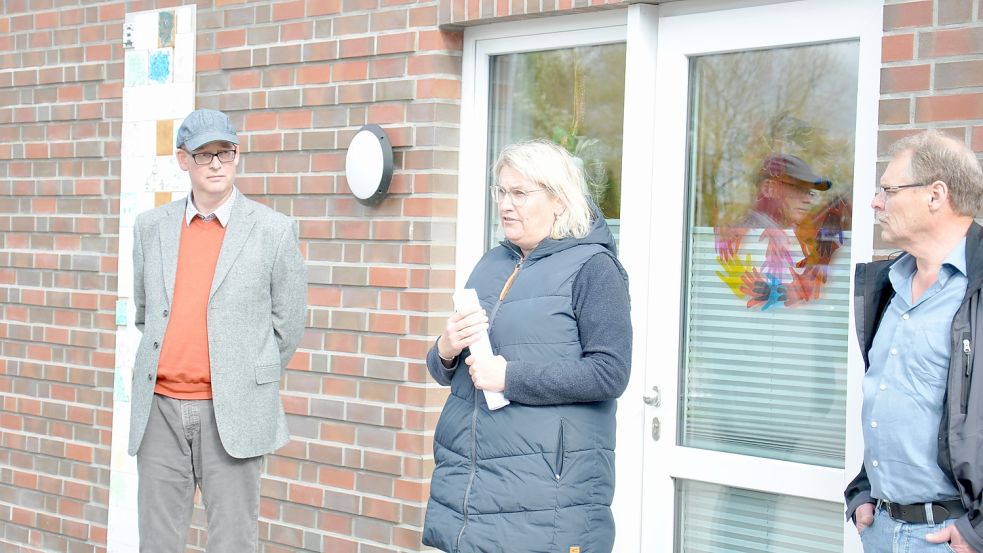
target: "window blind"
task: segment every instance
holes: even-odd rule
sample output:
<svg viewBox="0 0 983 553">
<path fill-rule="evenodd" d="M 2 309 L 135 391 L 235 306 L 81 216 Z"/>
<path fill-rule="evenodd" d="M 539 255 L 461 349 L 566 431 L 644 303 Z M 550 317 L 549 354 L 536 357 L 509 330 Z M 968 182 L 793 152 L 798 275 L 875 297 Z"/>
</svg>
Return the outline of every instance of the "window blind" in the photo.
<svg viewBox="0 0 983 553">
<path fill-rule="evenodd" d="M 843 518 L 841 505 L 819 501 L 728 487 L 692 481 L 680 480 L 676 482 L 677 494 L 677 553 L 842 553 Z"/>
<path fill-rule="evenodd" d="M 692 231 L 686 306 L 685 349 L 681 404 L 680 445 L 838 468 L 844 465 L 849 281 L 849 233 L 845 233 L 845 245 L 836 252 L 830 265 L 829 278 L 819 299 L 789 307 L 778 303 L 766 309 L 751 308 L 721 280 L 712 227 L 697 227 Z M 743 242 L 741 255 L 750 254 L 752 261 L 763 259 L 767 243 L 748 235 Z"/>
</svg>

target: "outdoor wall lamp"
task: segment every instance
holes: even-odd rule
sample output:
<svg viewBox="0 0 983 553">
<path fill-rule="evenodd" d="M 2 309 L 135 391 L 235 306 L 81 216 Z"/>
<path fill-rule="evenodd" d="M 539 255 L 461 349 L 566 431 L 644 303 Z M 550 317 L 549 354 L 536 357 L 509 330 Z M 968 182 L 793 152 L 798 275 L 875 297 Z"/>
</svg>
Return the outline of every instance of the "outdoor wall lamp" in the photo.
<svg viewBox="0 0 983 553">
<path fill-rule="evenodd" d="M 361 127 L 352 139 L 347 151 L 345 167 L 346 179 L 353 194 L 359 202 L 368 205 L 378 204 L 388 192 L 393 172 L 393 155 L 391 142 L 383 129 L 379 125 L 369 124 Z"/>
</svg>

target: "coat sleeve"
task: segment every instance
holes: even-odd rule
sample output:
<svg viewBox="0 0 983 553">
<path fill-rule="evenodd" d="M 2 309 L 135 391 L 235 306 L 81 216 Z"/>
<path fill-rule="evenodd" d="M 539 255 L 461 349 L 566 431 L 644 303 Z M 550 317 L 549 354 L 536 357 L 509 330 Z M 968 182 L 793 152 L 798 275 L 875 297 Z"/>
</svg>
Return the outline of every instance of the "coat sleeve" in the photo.
<svg viewBox="0 0 983 553">
<path fill-rule="evenodd" d="M 271 282 L 272 317 L 273 329 L 280 355 L 281 367 L 286 367 L 293 355 L 303 334 L 306 320 L 307 299 L 307 276 L 305 263 L 300 253 L 296 223 L 292 223 L 282 232 L 275 257 Z"/>
<path fill-rule="evenodd" d="M 973 507 L 969 512 L 958 519 L 954 523 L 960 534 L 976 552 L 983 552 L 983 514 L 979 499 L 977 500 Z"/>
<path fill-rule="evenodd" d="M 873 503 L 875 502 L 870 493 L 870 483 L 867 477 L 865 467 L 861 466 L 859 473 L 847 487 L 844 493 L 846 504 L 846 515 L 847 519 L 852 519 L 857 508 L 864 503 Z"/>
<path fill-rule="evenodd" d="M 452 378 L 456 370 L 463 363 L 463 359 L 470 355 L 470 351 L 467 347 L 458 356 L 450 368 L 445 367 L 439 358 L 437 351 L 436 339 L 433 345 L 428 352 L 426 360 L 428 371 L 433 379 L 439 384 L 445 386 L 449 386 Z"/>
<path fill-rule="evenodd" d="M 632 347 L 632 330 L 627 279 L 615 259 L 604 252 L 593 256 L 583 265 L 573 284 L 573 307 L 576 317 L 582 353 L 581 359 L 559 359 L 551 363 L 507 361 L 505 396 L 508 400 L 531 405 L 548 405 L 600 401 L 620 397 L 629 381 Z"/>
</svg>

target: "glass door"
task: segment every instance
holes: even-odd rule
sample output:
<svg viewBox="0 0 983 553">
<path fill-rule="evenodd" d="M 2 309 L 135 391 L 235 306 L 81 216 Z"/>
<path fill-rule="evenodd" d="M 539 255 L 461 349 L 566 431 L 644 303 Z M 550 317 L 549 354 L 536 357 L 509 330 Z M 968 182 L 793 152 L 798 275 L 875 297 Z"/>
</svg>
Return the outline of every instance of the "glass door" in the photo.
<svg viewBox="0 0 983 553">
<path fill-rule="evenodd" d="M 850 387 L 859 368 L 851 360 L 850 288 L 853 262 L 870 259 L 869 233 L 859 243 L 853 229 L 872 225 L 865 205 L 873 182 L 873 115 L 877 30 L 861 23 L 880 20 L 873 2 L 797 2 L 692 15 L 660 15 L 657 53 L 655 126 L 666 136 L 654 159 L 661 193 L 653 205 L 653 261 L 648 298 L 650 310 L 669 315 L 648 325 L 650 361 L 646 366 L 647 420 L 644 453 L 645 520 L 657 520 L 651 531 L 643 529 L 642 550 L 687 552 L 842 552 L 858 547 L 844 522 L 841 491 L 860 465 L 853 460 L 859 444 L 851 437 L 858 394 Z M 651 358 L 654 351 L 665 352 L 659 361 Z"/>
</svg>

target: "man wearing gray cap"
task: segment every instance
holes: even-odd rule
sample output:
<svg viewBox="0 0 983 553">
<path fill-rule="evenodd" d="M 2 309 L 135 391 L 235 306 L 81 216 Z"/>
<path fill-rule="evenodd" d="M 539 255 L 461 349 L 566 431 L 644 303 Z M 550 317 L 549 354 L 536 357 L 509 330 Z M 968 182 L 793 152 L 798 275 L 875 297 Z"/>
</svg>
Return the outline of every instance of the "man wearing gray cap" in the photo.
<svg viewBox="0 0 983 553">
<path fill-rule="evenodd" d="M 794 307 L 820 298 L 829 276 L 829 266 L 834 254 L 842 243 L 841 216 L 844 206 L 838 201 L 829 202 L 817 209 L 816 203 L 819 193 L 831 189 L 831 180 L 815 173 L 805 161 L 791 154 L 775 153 L 765 158 L 757 174 L 756 196 L 749 211 L 735 224 L 725 224 L 715 227 L 715 244 L 721 271 L 717 273 L 736 296 L 746 301 L 749 309 L 765 311 L 776 306 Z M 765 243 L 764 251 L 751 256 L 746 245 Z"/>
<path fill-rule="evenodd" d="M 286 444 L 289 438 L 279 392 L 279 379 L 302 337 L 306 314 L 306 269 L 299 250 L 296 226 L 289 218 L 243 196 L 233 184 L 240 159 L 237 133 L 225 113 L 201 108 L 188 115 L 178 130 L 175 153 L 179 166 L 190 174 L 191 192 L 188 197 L 138 215 L 134 228 L 134 282 L 135 324 L 143 333 L 133 369 L 129 454 L 137 456 L 140 547 L 141 553 L 181 553 L 185 548 L 196 487 L 200 490 L 208 521 L 208 552 L 239 553 L 256 550 L 262 456 Z"/>
</svg>

